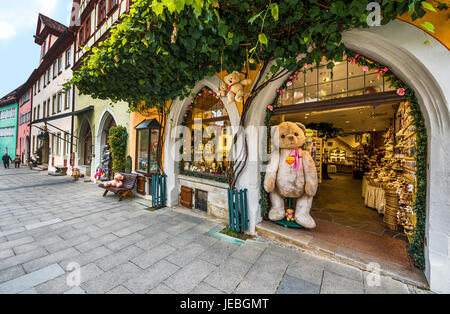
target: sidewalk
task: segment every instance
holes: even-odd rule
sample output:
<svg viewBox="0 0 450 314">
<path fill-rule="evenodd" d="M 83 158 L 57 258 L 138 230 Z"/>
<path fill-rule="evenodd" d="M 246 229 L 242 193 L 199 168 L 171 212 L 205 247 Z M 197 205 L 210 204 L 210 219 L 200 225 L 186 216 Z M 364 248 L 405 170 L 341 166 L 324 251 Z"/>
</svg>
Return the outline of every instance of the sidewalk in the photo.
<svg viewBox="0 0 450 314">
<path fill-rule="evenodd" d="M 117 196 L 102 197 L 102 192 L 93 184 L 72 181 L 72 177 L 52 177 L 45 173 L 31 171 L 27 168 L 6 170 L 0 168 L 0 293 L 102 293 L 264 293 L 416 293 L 424 291 L 384 276 L 374 278 L 371 273 L 262 238 L 247 241 L 243 244 L 227 242 L 213 234 L 222 227 L 218 223 L 186 211 L 166 208 L 153 212 L 146 210 L 151 205 L 143 199 L 127 199 L 119 204 Z M 67 278 L 75 265 L 81 266 L 81 285 L 77 287 L 67 286 Z"/>
</svg>

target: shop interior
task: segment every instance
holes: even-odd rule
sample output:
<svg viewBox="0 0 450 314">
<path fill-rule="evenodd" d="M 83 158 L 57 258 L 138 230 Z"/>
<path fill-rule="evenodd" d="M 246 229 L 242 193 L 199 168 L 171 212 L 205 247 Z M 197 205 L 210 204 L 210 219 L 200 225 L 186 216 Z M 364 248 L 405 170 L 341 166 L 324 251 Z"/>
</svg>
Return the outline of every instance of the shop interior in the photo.
<svg viewBox="0 0 450 314">
<path fill-rule="evenodd" d="M 409 267 L 410 263 L 406 248 L 415 227 L 416 219 L 413 203 L 416 186 L 415 167 L 416 135 L 407 103 L 401 100 L 389 99 L 372 103 L 370 95 L 378 93 L 388 96 L 395 93 L 382 78 L 378 78 L 375 73 L 366 72 L 349 62 L 343 62 L 336 67 L 334 76 L 323 66 L 299 76 L 295 84 L 280 97 L 279 109 L 272 118 L 272 126 L 286 121 L 299 122 L 307 127 L 307 143 L 305 148 L 309 151 L 315 161 L 319 180 L 319 188 L 312 205 L 311 216 L 316 220 L 317 228 L 309 231 L 317 238 L 339 246 L 382 258 Z M 343 102 L 328 103 L 327 101 L 345 97 Z M 352 104 L 351 99 L 358 100 Z"/>
</svg>

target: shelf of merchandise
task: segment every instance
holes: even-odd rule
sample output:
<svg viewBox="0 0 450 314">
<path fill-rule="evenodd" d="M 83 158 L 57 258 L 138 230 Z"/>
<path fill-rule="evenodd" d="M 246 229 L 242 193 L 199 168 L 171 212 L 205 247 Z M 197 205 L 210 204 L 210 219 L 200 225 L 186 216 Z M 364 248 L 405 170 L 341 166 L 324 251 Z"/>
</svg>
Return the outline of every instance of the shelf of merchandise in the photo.
<svg viewBox="0 0 450 314">
<path fill-rule="evenodd" d="M 322 139 L 318 137 L 318 133 L 316 130 L 314 133 L 314 140 L 316 144 L 317 151 L 316 152 L 316 160 L 315 160 L 318 177 L 319 183 L 322 183 L 322 157 L 324 153 L 323 139 Z"/>
<path fill-rule="evenodd" d="M 404 141 L 417 135 L 415 131 L 408 134 L 404 134 L 412 124 L 414 120 L 410 117 L 408 123 L 397 133 L 399 137 L 401 137 L 403 142 Z M 404 173 L 403 176 L 407 181 L 414 185 L 414 190 L 412 196 L 412 203 L 414 204 L 415 199 L 416 195 L 417 185 L 417 181 L 412 177 L 406 173 Z M 409 146 L 398 148 L 404 156 L 404 160 L 415 161 L 415 157 L 407 155 L 406 151 L 411 148 L 416 147 L 416 145 L 409 145 Z M 413 226 L 415 227 L 417 222 L 417 217 L 411 213 L 407 212 L 406 216 Z M 403 168 L 415 174 L 416 170 L 415 168 L 404 165 L 403 164 Z M 410 243 L 412 240 L 412 236 L 406 235 Z M 405 111 L 403 114 L 407 114 Z"/>
</svg>

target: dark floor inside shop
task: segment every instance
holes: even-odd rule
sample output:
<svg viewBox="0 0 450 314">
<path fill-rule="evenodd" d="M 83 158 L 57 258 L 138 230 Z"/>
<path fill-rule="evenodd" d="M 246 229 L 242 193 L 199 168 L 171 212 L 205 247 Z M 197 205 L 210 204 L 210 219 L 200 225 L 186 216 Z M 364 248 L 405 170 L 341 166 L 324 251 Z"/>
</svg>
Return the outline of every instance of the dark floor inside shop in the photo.
<svg viewBox="0 0 450 314">
<path fill-rule="evenodd" d="M 353 179 L 351 174 L 330 174 L 331 180 L 324 180 L 319 186 L 319 191 L 313 203 L 311 214 L 316 220 L 317 224 L 317 228 L 310 231 L 317 239 L 331 243 L 338 246 L 358 251 L 362 253 L 385 259 L 404 266 L 410 267 L 411 263 L 407 253 L 407 241 L 405 235 L 401 232 L 393 231 L 386 227 L 383 221 L 383 215 L 377 213 L 376 209 L 371 209 L 364 206 L 361 189 L 361 180 L 357 180 Z"/>
</svg>

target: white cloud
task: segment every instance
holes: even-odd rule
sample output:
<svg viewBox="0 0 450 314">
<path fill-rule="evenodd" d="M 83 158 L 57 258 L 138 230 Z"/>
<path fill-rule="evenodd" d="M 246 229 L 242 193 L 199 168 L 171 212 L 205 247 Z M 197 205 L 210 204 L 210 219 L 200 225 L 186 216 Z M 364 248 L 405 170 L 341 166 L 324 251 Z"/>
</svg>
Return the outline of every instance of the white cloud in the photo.
<svg viewBox="0 0 450 314">
<path fill-rule="evenodd" d="M 9 23 L 0 21 L 0 40 L 10 39 L 10 38 L 14 37 L 16 33 L 15 26 L 10 24 Z"/>
<path fill-rule="evenodd" d="M 55 13 L 59 3 L 62 2 L 67 2 L 67 0 L 16 0 L 14 1 L 1 1 L 0 8 L 0 40 L 6 40 L 13 37 L 20 32 L 33 30 L 36 26 L 38 14 L 41 13 L 50 17 Z"/>
</svg>

